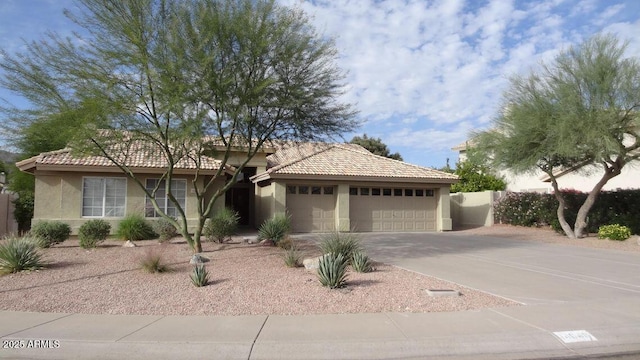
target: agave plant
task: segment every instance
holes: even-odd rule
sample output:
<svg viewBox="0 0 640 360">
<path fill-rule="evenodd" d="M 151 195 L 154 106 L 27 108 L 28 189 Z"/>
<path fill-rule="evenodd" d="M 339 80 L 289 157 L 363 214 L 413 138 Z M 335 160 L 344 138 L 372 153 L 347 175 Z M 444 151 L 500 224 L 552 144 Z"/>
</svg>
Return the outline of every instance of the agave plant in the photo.
<svg viewBox="0 0 640 360">
<path fill-rule="evenodd" d="M 35 270 L 43 268 L 46 264 L 38 250 L 37 241 L 29 238 L 12 238 L 0 245 L 0 274 L 14 273 L 26 270 Z"/>
<path fill-rule="evenodd" d="M 362 252 L 354 252 L 352 258 L 351 265 L 354 271 L 358 272 L 363 273 L 369 272 L 373 270 L 370 259 L 367 255 Z"/>
<path fill-rule="evenodd" d="M 324 236 L 319 246 L 324 254 L 334 253 L 335 254 L 341 253 L 347 263 L 351 261 L 353 254 L 362 250 L 362 247 L 358 238 L 355 234 L 335 232 Z"/>
<path fill-rule="evenodd" d="M 339 253 L 329 253 L 321 257 L 319 261 L 318 274 L 319 280 L 322 285 L 331 288 L 340 288 L 346 285 L 346 274 L 347 262 L 343 255 Z"/>
<path fill-rule="evenodd" d="M 200 263 L 200 264 L 195 265 L 191 274 L 190 275 L 191 280 L 194 285 L 194 286 L 199 287 L 206 286 L 208 282 L 208 273 L 204 264 Z"/>
</svg>

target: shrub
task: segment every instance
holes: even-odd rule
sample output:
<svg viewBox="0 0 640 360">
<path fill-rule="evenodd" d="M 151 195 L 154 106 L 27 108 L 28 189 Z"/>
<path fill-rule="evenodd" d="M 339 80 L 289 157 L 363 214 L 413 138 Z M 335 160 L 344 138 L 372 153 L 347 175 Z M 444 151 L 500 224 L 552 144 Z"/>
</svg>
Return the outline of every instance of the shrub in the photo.
<svg viewBox="0 0 640 360">
<path fill-rule="evenodd" d="M 279 247 L 285 250 L 289 250 L 293 247 L 295 247 L 295 245 L 292 238 L 288 236 L 286 236 L 276 244 Z"/>
<path fill-rule="evenodd" d="M 283 257 L 286 266 L 291 268 L 298 267 L 301 265 L 301 255 L 297 248 L 294 246 L 292 246 L 285 250 Z"/>
<path fill-rule="evenodd" d="M 143 257 L 140 258 L 139 263 L 143 270 L 150 273 L 159 273 L 168 272 L 171 270 L 169 266 L 164 263 L 164 259 L 161 253 L 153 249 L 148 249 L 145 253 Z"/>
<path fill-rule="evenodd" d="M 31 228 L 31 235 L 37 238 L 39 246 L 46 248 L 64 241 L 70 237 L 71 229 L 68 224 L 58 221 L 39 221 Z"/>
<path fill-rule="evenodd" d="M 319 246 L 323 253 L 324 254 L 334 253 L 342 255 L 347 263 L 350 263 L 354 253 L 362 251 L 362 247 L 358 238 L 355 234 L 349 233 L 342 233 L 337 232 L 324 236 Z"/>
<path fill-rule="evenodd" d="M 355 252 L 352 257 L 351 264 L 353 270 L 357 272 L 364 273 L 370 272 L 373 270 L 370 259 L 367 255 L 362 252 Z"/>
<path fill-rule="evenodd" d="M 149 222 L 141 215 L 137 214 L 131 214 L 122 219 L 119 224 L 116 234 L 118 238 L 125 240 L 147 240 L 156 238 L 157 236 Z"/>
<path fill-rule="evenodd" d="M 102 242 L 107 238 L 109 234 L 111 229 L 111 225 L 107 222 L 101 219 L 93 219 L 88 221 L 87 221 L 80 226 L 78 234 L 79 242 L 80 246 L 85 249 L 91 248 L 95 248 L 98 244 Z"/>
<path fill-rule="evenodd" d="M 225 242 L 223 241 L 236 233 L 240 217 L 237 212 L 227 208 L 224 208 L 216 213 L 212 218 L 206 221 L 203 231 L 203 235 L 210 241 L 216 241 L 220 243 Z"/>
<path fill-rule="evenodd" d="M 333 289 L 342 287 L 346 285 L 346 272 L 347 262 L 345 257 L 339 253 L 329 253 L 321 257 L 319 261 L 318 274 L 319 281 L 322 285 Z"/>
<path fill-rule="evenodd" d="M 631 237 L 631 231 L 628 227 L 617 224 L 611 225 L 605 225 L 600 227 L 598 231 L 598 237 L 601 239 L 608 239 L 612 240 L 623 241 Z"/>
<path fill-rule="evenodd" d="M 199 264 L 195 265 L 191 274 L 190 275 L 191 280 L 194 285 L 194 286 L 199 287 L 206 286 L 208 283 L 208 273 L 204 264 Z"/>
<path fill-rule="evenodd" d="M 271 240 L 277 245 L 281 240 L 285 238 L 290 231 L 291 227 L 290 216 L 282 214 L 278 214 L 264 222 L 260 227 L 258 233 L 258 240 Z"/>
<path fill-rule="evenodd" d="M 35 270 L 43 268 L 46 264 L 43 260 L 41 255 L 38 251 L 37 245 L 35 240 L 30 238 L 11 238 L 3 243 L 0 243 L 0 274 L 16 273 L 25 270 Z"/>
<path fill-rule="evenodd" d="M 20 191 L 17 198 L 12 201 L 14 205 L 14 218 L 18 225 L 18 231 L 20 234 L 24 234 L 29 231 L 34 212 L 34 193 L 31 191 Z"/>
<path fill-rule="evenodd" d="M 154 221 L 152 226 L 153 230 L 159 237 L 159 242 L 164 242 L 169 240 L 174 237 L 178 234 L 176 227 L 168 220 L 164 218 L 159 218 L 158 220 Z"/>
</svg>

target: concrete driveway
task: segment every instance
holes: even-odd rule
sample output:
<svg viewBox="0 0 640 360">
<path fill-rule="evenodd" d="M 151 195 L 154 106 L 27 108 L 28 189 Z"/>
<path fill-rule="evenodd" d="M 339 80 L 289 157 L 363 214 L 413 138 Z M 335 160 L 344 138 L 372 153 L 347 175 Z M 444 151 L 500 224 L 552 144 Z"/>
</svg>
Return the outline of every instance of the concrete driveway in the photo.
<svg viewBox="0 0 640 360">
<path fill-rule="evenodd" d="M 628 299 L 640 299 L 640 253 L 585 248 L 481 236 L 471 236 L 454 232 L 421 234 L 417 233 L 394 234 L 384 233 L 361 234 L 363 243 L 372 258 L 414 271 L 450 281 L 514 300 L 528 305 Z"/>
</svg>

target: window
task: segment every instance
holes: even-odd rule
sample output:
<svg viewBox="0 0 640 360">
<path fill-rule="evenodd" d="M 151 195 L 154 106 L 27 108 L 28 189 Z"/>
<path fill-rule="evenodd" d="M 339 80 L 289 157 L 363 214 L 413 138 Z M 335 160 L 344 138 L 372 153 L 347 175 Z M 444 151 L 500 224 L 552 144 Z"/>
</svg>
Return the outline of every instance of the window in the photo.
<svg viewBox="0 0 640 360">
<path fill-rule="evenodd" d="M 405 189 L 404 191 L 404 195 L 408 197 L 414 196 L 413 195 L 413 189 Z"/>
<path fill-rule="evenodd" d="M 157 190 L 155 194 L 155 198 L 158 204 L 159 208 L 169 216 L 176 217 L 179 215 L 175 204 L 171 202 L 167 196 L 167 193 L 165 180 L 160 181 L 159 179 L 147 179 L 146 184 L 146 189 L 151 192 L 157 187 Z M 186 206 L 186 180 L 182 179 L 171 180 L 171 192 L 182 209 L 185 210 Z M 146 199 L 145 214 L 146 217 L 158 217 L 160 216 L 154 208 L 149 198 Z"/>
<path fill-rule="evenodd" d="M 126 178 L 111 178 L 85 177 L 83 180 L 82 210 L 82 217 L 122 217 L 125 215 L 126 193 Z"/>
<path fill-rule="evenodd" d="M 391 192 L 392 193 L 390 188 L 384 188 L 383 191 L 383 196 L 391 196 Z"/>
<path fill-rule="evenodd" d="M 403 190 L 401 189 L 394 189 L 394 196 L 402 196 L 403 192 Z"/>
<path fill-rule="evenodd" d="M 334 193 L 334 188 L 332 187 L 324 187 L 324 194 L 327 195 L 333 195 Z"/>
<path fill-rule="evenodd" d="M 287 193 L 290 194 L 296 194 L 296 191 L 297 187 L 295 186 L 287 186 Z"/>
<path fill-rule="evenodd" d="M 429 197 L 433 197 L 434 195 L 434 191 L 435 190 L 429 189 L 425 191 L 425 196 Z"/>
<path fill-rule="evenodd" d="M 365 196 L 369 196 L 370 193 L 370 189 L 368 188 L 361 188 L 360 191 L 360 195 Z"/>
<path fill-rule="evenodd" d="M 349 192 L 350 195 L 358 195 L 358 188 L 352 187 L 350 187 Z"/>
<path fill-rule="evenodd" d="M 424 195 L 424 190 L 422 189 L 416 189 L 415 192 L 415 196 L 419 197 L 423 197 Z"/>
<path fill-rule="evenodd" d="M 307 186 L 299 186 L 298 191 L 299 189 L 299 194 L 308 194 L 309 192 L 309 187 Z"/>
<path fill-rule="evenodd" d="M 316 195 L 320 195 L 321 193 L 321 187 L 317 186 L 312 186 L 311 189 L 311 194 Z"/>
<path fill-rule="evenodd" d="M 372 188 L 372 195 L 375 196 L 380 196 L 381 194 L 381 189 L 379 188 Z"/>
</svg>

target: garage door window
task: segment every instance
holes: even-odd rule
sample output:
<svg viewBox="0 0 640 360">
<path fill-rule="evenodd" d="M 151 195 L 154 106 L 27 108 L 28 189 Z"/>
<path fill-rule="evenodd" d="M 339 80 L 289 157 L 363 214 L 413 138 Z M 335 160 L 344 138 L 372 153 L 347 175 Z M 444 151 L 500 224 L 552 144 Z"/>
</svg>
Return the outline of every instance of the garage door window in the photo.
<svg viewBox="0 0 640 360">
<path fill-rule="evenodd" d="M 295 186 L 287 186 L 287 194 L 296 194 L 297 192 L 297 187 Z"/>
<path fill-rule="evenodd" d="M 403 194 L 403 190 L 401 189 L 394 189 L 394 196 L 402 196 Z"/>
<path fill-rule="evenodd" d="M 334 188 L 332 187 L 324 187 L 324 194 L 327 195 L 333 195 L 334 193 Z"/>
<path fill-rule="evenodd" d="M 379 188 L 373 188 L 372 191 L 372 196 L 380 196 L 381 194 L 381 189 Z"/>
<path fill-rule="evenodd" d="M 392 190 L 388 188 L 384 188 L 386 189 L 383 189 L 383 196 L 391 196 L 392 192 Z"/>
</svg>

